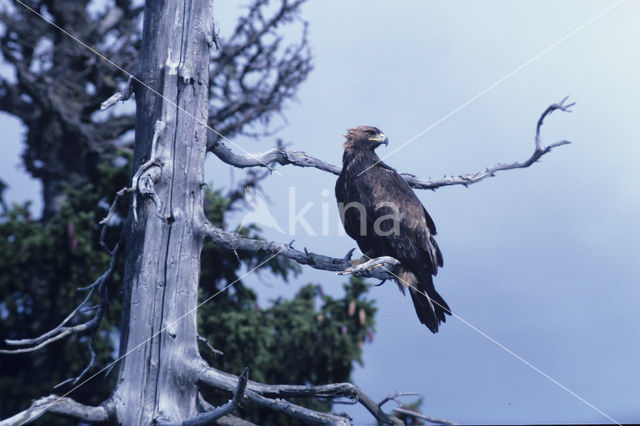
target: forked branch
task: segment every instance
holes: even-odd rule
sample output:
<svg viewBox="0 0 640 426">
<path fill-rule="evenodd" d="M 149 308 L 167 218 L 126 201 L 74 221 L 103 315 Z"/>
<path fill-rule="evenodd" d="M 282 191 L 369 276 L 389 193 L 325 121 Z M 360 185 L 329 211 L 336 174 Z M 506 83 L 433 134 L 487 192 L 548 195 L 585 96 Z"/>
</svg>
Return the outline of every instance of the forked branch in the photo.
<svg viewBox="0 0 640 426">
<path fill-rule="evenodd" d="M 38 350 L 54 342 L 71 335 L 95 331 L 99 325 L 106 308 L 106 298 L 103 294 L 104 289 L 107 281 L 114 271 L 117 259 L 119 245 L 116 245 L 112 253 L 112 258 L 108 268 L 101 276 L 88 286 L 77 289 L 83 291 L 89 291 L 82 302 L 57 326 L 49 331 L 37 337 L 29 339 L 21 339 L 17 340 L 7 339 L 5 343 L 11 346 L 21 346 L 21 348 L 11 349 L 0 349 L 0 353 L 9 354 L 17 354 L 31 352 Z M 76 325 L 68 325 L 77 315 L 92 309 L 96 311 L 91 319 Z M 101 300 L 95 308 L 88 305 L 94 292 L 100 293 Z"/>
</svg>

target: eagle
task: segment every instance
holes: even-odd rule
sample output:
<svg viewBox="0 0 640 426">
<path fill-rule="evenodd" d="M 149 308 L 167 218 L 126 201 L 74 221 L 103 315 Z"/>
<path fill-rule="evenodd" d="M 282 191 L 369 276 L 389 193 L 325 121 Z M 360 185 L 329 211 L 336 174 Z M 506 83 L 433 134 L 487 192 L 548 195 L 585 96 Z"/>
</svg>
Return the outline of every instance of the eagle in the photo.
<svg viewBox="0 0 640 426">
<path fill-rule="evenodd" d="M 437 333 L 440 323 L 446 322 L 446 315 L 451 315 L 450 308 L 434 287 L 433 278 L 437 273 L 438 268 L 443 266 L 442 254 L 435 240 L 436 227 L 432 219 L 414 192 L 398 172 L 380 160 L 374 149 L 381 145 L 388 145 L 388 138 L 378 128 L 370 126 L 360 126 L 348 130 L 344 145 L 343 166 L 334 188 L 341 219 L 347 234 L 356 241 L 364 256 L 363 261 L 382 256 L 390 256 L 401 262 L 394 270 L 395 281 L 404 295 L 407 286 L 418 318 L 433 333 Z"/>
</svg>

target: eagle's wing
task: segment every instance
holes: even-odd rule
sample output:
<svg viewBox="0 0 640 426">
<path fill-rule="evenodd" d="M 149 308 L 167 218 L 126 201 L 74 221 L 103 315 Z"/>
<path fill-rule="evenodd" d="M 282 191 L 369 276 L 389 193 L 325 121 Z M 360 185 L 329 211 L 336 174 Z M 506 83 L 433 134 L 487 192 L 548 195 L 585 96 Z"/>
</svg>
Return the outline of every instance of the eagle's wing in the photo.
<svg viewBox="0 0 640 426">
<path fill-rule="evenodd" d="M 363 194 L 353 180 L 348 180 L 342 173 L 336 182 L 335 193 L 338 203 L 340 212 L 340 216 L 346 233 L 357 242 L 360 249 L 363 253 L 376 256 L 372 252 L 372 244 L 375 244 L 375 240 L 371 238 L 371 233 L 369 232 L 369 225 L 366 220 L 367 215 L 366 211 L 361 211 L 359 205 L 364 207 L 365 203 L 361 196 Z M 365 219 L 365 223 L 361 222 Z"/>
<path fill-rule="evenodd" d="M 386 239 L 386 245 L 391 253 L 386 253 L 395 257 L 407 266 L 424 264 L 426 262 L 431 274 L 436 275 L 438 266 L 443 266 L 443 257 L 434 237 L 436 230 L 434 222 L 413 191 L 406 182 L 395 170 L 383 163 L 379 163 L 363 174 L 361 180 L 357 180 L 360 194 L 371 194 L 371 198 L 363 202 L 367 208 L 368 224 L 373 232 L 375 222 L 385 216 L 397 221 L 398 233 L 392 233 L 388 236 L 378 237 Z M 392 222 L 388 220 L 387 227 L 392 226 Z"/>
<path fill-rule="evenodd" d="M 348 170 L 343 170 L 336 185 L 336 197 L 341 204 L 358 203 L 365 212 L 348 209 L 344 211 L 343 223 L 348 234 L 356 240 L 361 250 L 367 257 L 392 256 L 401 262 L 401 266 L 396 273 L 396 281 L 403 293 L 408 287 L 418 318 L 435 334 L 438 330 L 439 324 L 446 321 L 446 316 L 451 314 L 448 305 L 435 289 L 432 278 L 437 272 L 437 267 L 443 265 L 442 255 L 434 237 L 436 230 L 435 224 L 413 191 L 406 182 L 396 171 L 380 162 L 359 175 Z M 362 235 L 361 225 L 364 225 L 365 235 Z"/>
</svg>

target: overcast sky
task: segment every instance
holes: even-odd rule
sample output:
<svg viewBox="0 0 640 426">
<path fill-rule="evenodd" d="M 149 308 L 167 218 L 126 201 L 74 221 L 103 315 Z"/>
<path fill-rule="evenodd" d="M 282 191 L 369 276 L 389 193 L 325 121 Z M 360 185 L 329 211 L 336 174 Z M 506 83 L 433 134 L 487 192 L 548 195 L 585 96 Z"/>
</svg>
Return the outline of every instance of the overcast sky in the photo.
<svg viewBox="0 0 640 426">
<path fill-rule="evenodd" d="M 474 172 L 499 162 L 523 161 L 531 154 L 536 120 L 546 107 L 567 95 L 577 102 L 573 113 L 555 112 L 543 127 L 543 144 L 567 138 L 574 143 L 555 150 L 529 169 L 504 172 L 468 188 L 454 187 L 417 193 L 438 226 L 438 239 L 446 264 L 435 279 L 436 287 L 455 313 L 434 336 L 417 320 L 411 302 L 391 282 L 371 290 L 379 308 L 375 341 L 364 346 L 364 366 L 355 372 L 354 382 L 376 400 L 396 391 L 420 392 L 424 397 L 423 412 L 460 423 L 606 422 L 611 420 L 627 422 L 640 421 L 640 309 L 640 193 L 636 187 L 640 179 L 640 50 L 640 1 L 583 0 L 567 1 L 363 1 L 325 0 L 308 2 L 302 14 L 310 22 L 309 33 L 315 68 L 285 112 L 288 122 L 278 136 L 294 148 L 336 164 L 340 163 L 344 130 L 362 124 L 376 125 L 390 138 L 390 145 L 379 150 L 381 157 L 436 123 L 440 123 L 384 160 L 395 169 L 425 177 Z M 339 258 L 356 244 L 341 233 L 333 195 L 335 176 L 315 170 L 285 167 L 264 184 L 269 210 L 285 233 L 266 227 L 266 237 Z M 38 188 L 17 167 L 22 141 L 21 129 L 2 114 L 4 156 L 0 157 L 1 177 L 10 184 L 9 200 L 38 199 Z M 339 296 L 344 279 L 331 273 L 305 269 L 303 276 L 287 286 L 265 277 L 250 280 L 264 299 L 295 292 L 303 282 L 320 282 L 325 290 Z M 231 31 L 238 6 L 216 3 L 216 23 L 223 38 Z M 230 169 L 209 157 L 206 177 L 216 185 L 229 185 Z M 291 211 L 299 213 L 307 203 L 313 203 L 304 217 L 316 235 L 309 235 L 299 221 L 290 233 Z M 260 141 L 234 140 L 251 152 L 273 147 L 275 137 Z M 372 418 L 360 408 L 338 405 L 337 410 L 350 412 L 358 424 L 372 424 Z M 323 220 L 330 226 L 323 236 Z M 438 121 L 473 100 L 443 121 Z"/>
</svg>

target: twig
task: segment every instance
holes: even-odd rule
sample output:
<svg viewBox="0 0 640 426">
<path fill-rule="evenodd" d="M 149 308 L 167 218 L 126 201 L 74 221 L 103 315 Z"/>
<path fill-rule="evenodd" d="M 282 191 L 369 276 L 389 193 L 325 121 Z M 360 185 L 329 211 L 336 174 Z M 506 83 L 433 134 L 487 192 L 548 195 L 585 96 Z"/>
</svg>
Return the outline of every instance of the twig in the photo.
<svg viewBox="0 0 640 426">
<path fill-rule="evenodd" d="M 207 339 L 199 334 L 197 336 L 198 341 L 204 343 L 207 347 L 214 355 L 223 356 L 224 354 L 223 352 L 214 348 Z"/>
<path fill-rule="evenodd" d="M 115 93 L 110 97 L 106 100 L 101 103 L 100 108 L 101 111 L 105 111 L 111 107 L 119 101 L 124 101 L 129 99 L 133 93 L 132 78 L 131 75 L 127 80 L 126 84 L 121 91 Z M 112 10 L 118 10 L 116 7 Z"/>
<path fill-rule="evenodd" d="M 457 424 L 447 420 L 433 418 L 417 412 L 403 408 L 394 408 L 394 413 L 412 417 L 427 421 L 434 424 L 449 425 L 454 425 Z"/>
<path fill-rule="evenodd" d="M 495 172 L 528 167 L 556 147 L 571 143 L 565 140 L 553 143 L 545 147 L 541 147 L 540 136 L 540 129 L 545 118 L 552 112 L 556 110 L 571 112 L 569 108 L 576 104 L 563 105 L 568 98 L 566 97 L 558 103 L 550 105 L 542 114 L 537 124 L 534 151 L 528 159 L 522 162 L 516 162 L 505 164 L 497 164 L 475 173 L 446 177 L 439 179 L 427 179 L 421 178 L 403 172 L 401 175 L 410 186 L 416 189 L 429 189 L 434 190 L 441 187 L 455 185 L 468 186 L 495 175 Z M 263 167 L 270 164 L 291 165 L 302 167 L 312 167 L 338 176 L 342 168 L 320 160 L 300 151 L 289 151 L 282 148 L 275 148 L 262 153 L 243 155 L 233 153 L 231 149 L 213 135 L 208 141 L 208 149 L 224 162 L 239 168 L 254 167 Z"/>
<path fill-rule="evenodd" d="M 78 376 L 67 379 L 54 386 L 54 390 L 68 383 L 72 383 L 74 385 L 84 378 L 85 375 L 92 369 L 95 364 L 96 356 L 95 350 L 93 348 L 93 343 L 95 337 L 91 336 L 87 344 L 90 354 L 90 360 L 88 364 Z"/>
<path fill-rule="evenodd" d="M 540 131 L 544 121 L 544 119 L 554 111 L 559 110 L 566 112 L 573 112 L 569 109 L 577 103 L 573 102 L 565 106 L 564 103 L 568 100 L 568 96 L 563 98 L 560 102 L 551 105 L 543 112 L 538 121 L 536 127 L 536 134 L 535 141 L 536 151 L 542 151 L 541 142 Z"/>
<path fill-rule="evenodd" d="M 385 404 L 390 401 L 395 401 L 398 405 L 402 405 L 401 400 L 400 402 L 399 397 L 404 396 L 420 396 L 420 394 L 419 393 L 411 392 L 396 392 L 395 394 L 389 395 L 383 399 L 383 400 L 378 403 L 378 406 L 381 407 Z"/>
</svg>

